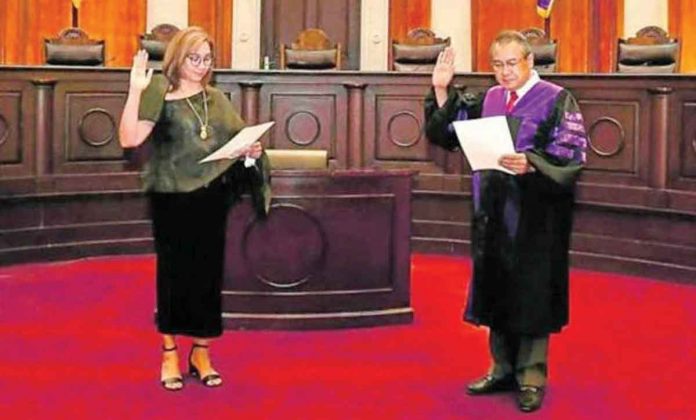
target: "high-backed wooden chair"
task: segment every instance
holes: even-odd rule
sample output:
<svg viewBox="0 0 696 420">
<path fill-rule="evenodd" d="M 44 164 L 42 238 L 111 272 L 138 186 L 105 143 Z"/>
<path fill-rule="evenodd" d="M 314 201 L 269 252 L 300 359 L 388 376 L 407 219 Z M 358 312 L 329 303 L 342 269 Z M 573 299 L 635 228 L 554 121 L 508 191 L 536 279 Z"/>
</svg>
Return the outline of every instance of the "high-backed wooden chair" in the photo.
<svg viewBox="0 0 696 420">
<path fill-rule="evenodd" d="M 636 37 L 618 40 L 617 57 L 617 71 L 621 73 L 674 73 L 678 71 L 679 43 L 677 39 L 670 38 L 666 31 L 656 26 L 649 26 L 641 29 L 636 33 Z"/>
<path fill-rule="evenodd" d="M 556 72 L 557 67 L 558 45 L 557 40 L 550 40 L 544 30 L 537 28 L 529 28 L 519 31 L 526 37 L 530 44 L 534 58 L 534 69 L 541 73 L 549 73 Z"/>
<path fill-rule="evenodd" d="M 332 42 L 323 30 L 315 28 L 311 28 L 301 31 L 297 38 L 289 47 L 281 43 L 279 52 L 281 69 L 340 70 L 342 57 L 341 44 Z"/>
<path fill-rule="evenodd" d="M 139 40 L 140 48 L 145 50 L 148 54 L 149 63 L 151 67 L 160 68 L 168 43 L 180 30 L 176 25 L 166 24 L 159 24 L 152 28 L 150 33 L 143 34 L 139 36 Z"/>
<path fill-rule="evenodd" d="M 450 45 L 451 41 L 449 37 L 444 39 L 437 37 L 434 32 L 429 29 L 423 28 L 416 28 L 409 31 L 405 39 L 399 41 L 395 40 L 392 41 L 392 69 L 398 71 L 404 71 L 413 72 L 417 71 L 432 72 L 440 52 Z"/>
<path fill-rule="evenodd" d="M 90 39 L 86 32 L 79 28 L 73 27 L 62 30 L 59 34 L 57 38 L 50 38 L 44 39 L 44 56 L 46 64 L 61 65 L 78 65 L 97 66 L 104 65 L 105 59 L 105 44 L 103 40 L 96 40 Z"/>
</svg>

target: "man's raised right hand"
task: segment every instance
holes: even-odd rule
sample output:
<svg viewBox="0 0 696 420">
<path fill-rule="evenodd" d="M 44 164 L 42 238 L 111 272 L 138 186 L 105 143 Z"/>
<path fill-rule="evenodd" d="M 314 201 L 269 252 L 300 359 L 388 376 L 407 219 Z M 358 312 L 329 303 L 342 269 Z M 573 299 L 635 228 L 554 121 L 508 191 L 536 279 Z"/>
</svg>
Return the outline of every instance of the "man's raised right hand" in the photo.
<svg viewBox="0 0 696 420">
<path fill-rule="evenodd" d="M 435 66 L 433 70 L 432 79 L 433 87 L 437 88 L 446 89 L 453 77 L 455 69 L 454 62 L 455 55 L 454 50 L 450 47 L 446 47 L 439 55 Z"/>
</svg>

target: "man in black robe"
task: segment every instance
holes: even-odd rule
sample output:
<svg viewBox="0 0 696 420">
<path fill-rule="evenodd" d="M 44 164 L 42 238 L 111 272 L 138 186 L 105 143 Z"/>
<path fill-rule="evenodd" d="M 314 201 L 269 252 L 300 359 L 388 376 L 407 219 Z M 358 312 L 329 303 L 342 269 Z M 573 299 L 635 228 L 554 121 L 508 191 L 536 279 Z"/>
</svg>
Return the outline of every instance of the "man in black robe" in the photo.
<svg viewBox="0 0 696 420">
<path fill-rule="evenodd" d="M 518 389 L 517 400 L 520 411 L 534 411 L 542 405 L 547 379 L 547 359 L 549 334 L 559 332 L 568 322 L 568 256 L 575 183 L 586 157 L 587 140 L 579 107 L 570 92 L 557 85 L 541 80 L 533 68 L 533 56 L 526 38 L 518 32 L 504 30 L 493 42 L 490 49 L 491 62 L 498 84 L 479 97 L 459 93 L 449 86 L 454 74 L 454 53 L 450 48 L 441 53 L 433 73 L 433 89 L 425 99 L 426 133 L 430 141 L 451 150 L 459 147 L 452 121 L 506 115 L 516 153 L 504 155 L 498 163 L 516 175 L 494 170 L 475 171 L 472 176 L 472 195 L 473 207 L 471 252 L 473 263 L 473 272 L 465 315 L 466 321 L 490 327 L 489 343 L 493 364 L 486 375 L 468 385 L 467 392 L 472 395 Z"/>
</svg>

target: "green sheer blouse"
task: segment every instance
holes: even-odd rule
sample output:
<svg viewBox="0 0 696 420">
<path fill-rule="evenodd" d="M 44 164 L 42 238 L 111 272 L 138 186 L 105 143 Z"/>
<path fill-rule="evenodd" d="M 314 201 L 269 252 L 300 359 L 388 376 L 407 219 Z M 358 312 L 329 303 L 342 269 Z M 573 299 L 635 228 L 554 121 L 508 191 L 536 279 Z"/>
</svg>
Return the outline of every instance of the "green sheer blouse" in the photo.
<svg viewBox="0 0 696 420">
<path fill-rule="evenodd" d="M 197 112 L 201 119 L 205 120 L 204 97 L 203 91 L 187 98 L 171 100 L 164 100 L 169 86 L 168 80 L 162 74 L 153 76 L 150 85 L 142 92 L 139 113 L 139 120 L 147 120 L 155 123 L 149 140 L 152 144 L 152 154 L 144 169 L 143 176 L 143 186 L 146 191 L 155 192 L 189 192 L 206 185 L 228 170 L 235 161 L 225 159 L 201 164 L 200 160 L 223 145 L 244 127 L 244 123 L 223 92 L 213 87 L 206 87 L 205 93 L 208 111 L 208 136 L 205 140 L 200 137 L 201 124 L 191 107 Z"/>
</svg>

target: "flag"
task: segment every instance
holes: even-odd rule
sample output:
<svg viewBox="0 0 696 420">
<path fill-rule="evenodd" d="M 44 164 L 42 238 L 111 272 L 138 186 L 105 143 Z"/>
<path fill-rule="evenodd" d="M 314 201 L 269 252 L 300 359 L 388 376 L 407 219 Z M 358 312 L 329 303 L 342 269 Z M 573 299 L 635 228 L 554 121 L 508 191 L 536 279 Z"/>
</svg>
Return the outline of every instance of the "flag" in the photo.
<svg viewBox="0 0 696 420">
<path fill-rule="evenodd" d="M 72 0 L 72 2 L 73 6 L 77 9 L 81 8 L 80 7 L 81 0 Z"/>
<path fill-rule="evenodd" d="M 537 0 L 537 12 L 542 18 L 547 19 L 549 18 L 554 1 L 555 0 Z"/>
</svg>

